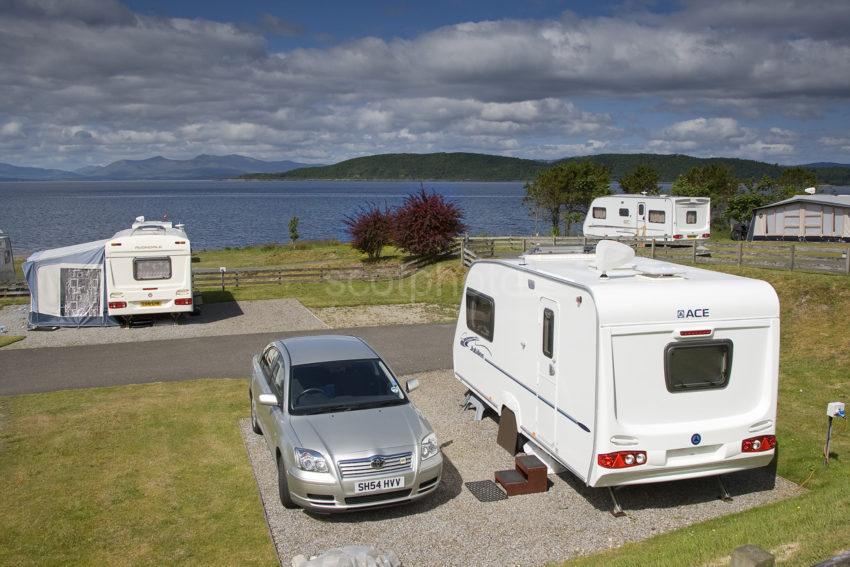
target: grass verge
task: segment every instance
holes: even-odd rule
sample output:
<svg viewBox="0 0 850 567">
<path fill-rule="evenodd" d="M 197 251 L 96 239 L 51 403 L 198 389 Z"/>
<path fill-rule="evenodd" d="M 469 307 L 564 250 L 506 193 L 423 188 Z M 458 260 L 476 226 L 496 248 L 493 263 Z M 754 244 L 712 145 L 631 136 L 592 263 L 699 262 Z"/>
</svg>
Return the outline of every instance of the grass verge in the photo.
<svg viewBox="0 0 850 567">
<path fill-rule="evenodd" d="M 223 266 L 234 268 L 256 267 L 260 268 L 285 266 L 290 267 L 338 267 L 358 265 L 367 261 L 366 255 L 359 252 L 350 245 L 331 240 L 332 241 L 305 241 L 292 244 L 282 244 L 274 243 L 262 245 L 197 251 L 193 254 L 197 259 L 192 266 L 199 268 L 217 268 Z M 384 248 L 380 263 L 399 263 L 403 254 L 392 246 Z"/>
<path fill-rule="evenodd" d="M 0 348 L 7 346 L 14 343 L 22 340 L 26 337 L 23 336 L 11 335 L 2 335 L 0 338 Z"/>
<path fill-rule="evenodd" d="M 255 484 L 236 422 L 247 413 L 247 392 L 244 380 L 204 380 L 198 381 L 57 392 L 0 399 L 0 533 L 0 565 L 69 564 L 114 565 L 138 564 L 157 565 L 178 563 L 222 565 L 275 564 L 276 558 L 266 528 Z"/>
</svg>

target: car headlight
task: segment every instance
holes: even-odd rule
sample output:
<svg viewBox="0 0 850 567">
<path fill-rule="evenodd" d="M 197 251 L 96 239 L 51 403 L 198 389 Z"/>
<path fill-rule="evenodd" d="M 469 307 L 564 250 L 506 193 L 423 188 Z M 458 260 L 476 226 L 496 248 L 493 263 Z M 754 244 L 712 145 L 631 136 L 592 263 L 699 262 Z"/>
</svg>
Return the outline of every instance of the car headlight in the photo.
<svg viewBox="0 0 850 567">
<path fill-rule="evenodd" d="M 329 470 L 327 462 L 322 454 L 316 451 L 296 447 L 294 450 L 296 462 L 299 468 L 304 471 L 325 473 L 329 472 Z"/>
<path fill-rule="evenodd" d="M 422 461 L 434 456 L 439 452 L 439 446 L 436 434 L 432 432 L 422 439 L 420 452 Z"/>
</svg>

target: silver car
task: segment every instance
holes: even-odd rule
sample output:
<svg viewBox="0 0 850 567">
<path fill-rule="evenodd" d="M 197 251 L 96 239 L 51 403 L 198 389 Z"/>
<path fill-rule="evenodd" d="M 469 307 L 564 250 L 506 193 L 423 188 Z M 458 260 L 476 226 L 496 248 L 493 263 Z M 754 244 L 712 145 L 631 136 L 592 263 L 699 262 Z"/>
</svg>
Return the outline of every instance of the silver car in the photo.
<svg viewBox="0 0 850 567">
<path fill-rule="evenodd" d="M 275 341 L 253 359 L 253 369 L 249 392 L 253 431 L 264 436 L 269 449 L 276 458 L 280 499 L 286 508 L 302 507 L 314 511 L 329 512 L 395 504 L 422 498 L 434 492 L 441 481 L 442 457 L 436 436 L 427 421 L 411 402 L 388 367 L 373 349 L 359 338 L 347 336 L 310 336 Z M 411 380 L 405 385 L 408 393 L 418 386 L 418 381 Z"/>
</svg>

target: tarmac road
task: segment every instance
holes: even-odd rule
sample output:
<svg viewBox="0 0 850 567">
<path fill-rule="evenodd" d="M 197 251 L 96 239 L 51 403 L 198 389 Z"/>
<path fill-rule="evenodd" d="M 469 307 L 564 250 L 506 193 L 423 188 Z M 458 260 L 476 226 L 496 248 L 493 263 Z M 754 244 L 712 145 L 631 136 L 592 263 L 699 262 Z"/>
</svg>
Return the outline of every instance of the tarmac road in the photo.
<svg viewBox="0 0 850 567">
<path fill-rule="evenodd" d="M 395 326 L 221 336 L 146 342 L 11 350 L 0 350 L 0 395 L 13 395 L 69 389 L 195 379 L 247 377 L 250 371 L 251 357 L 274 339 L 299 335 L 334 334 L 355 335 L 363 338 L 385 359 L 398 375 L 451 368 L 451 345 L 455 325 L 405 325 Z"/>
</svg>

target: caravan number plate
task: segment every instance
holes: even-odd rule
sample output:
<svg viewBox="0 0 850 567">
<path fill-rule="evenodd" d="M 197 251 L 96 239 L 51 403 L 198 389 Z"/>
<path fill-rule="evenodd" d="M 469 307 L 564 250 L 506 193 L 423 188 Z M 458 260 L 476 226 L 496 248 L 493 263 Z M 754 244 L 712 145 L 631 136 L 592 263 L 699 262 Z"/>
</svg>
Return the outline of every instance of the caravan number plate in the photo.
<svg viewBox="0 0 850 567">
<path fill-rule="evenodd" d="M 142 301 L 141 300 L 140 305 L 144 307 L 156 307 L 160 306 L 162 302 L 160 301 Z"/>
<path fill-rule="evenodd" d="M 359 481 L 355 483 L 355 493 L 363 493 L 399 489 L 404 487 L 404 477 L 400 477 L 384 478 L 386 479 L 363 481 Z"/>
</svg>

